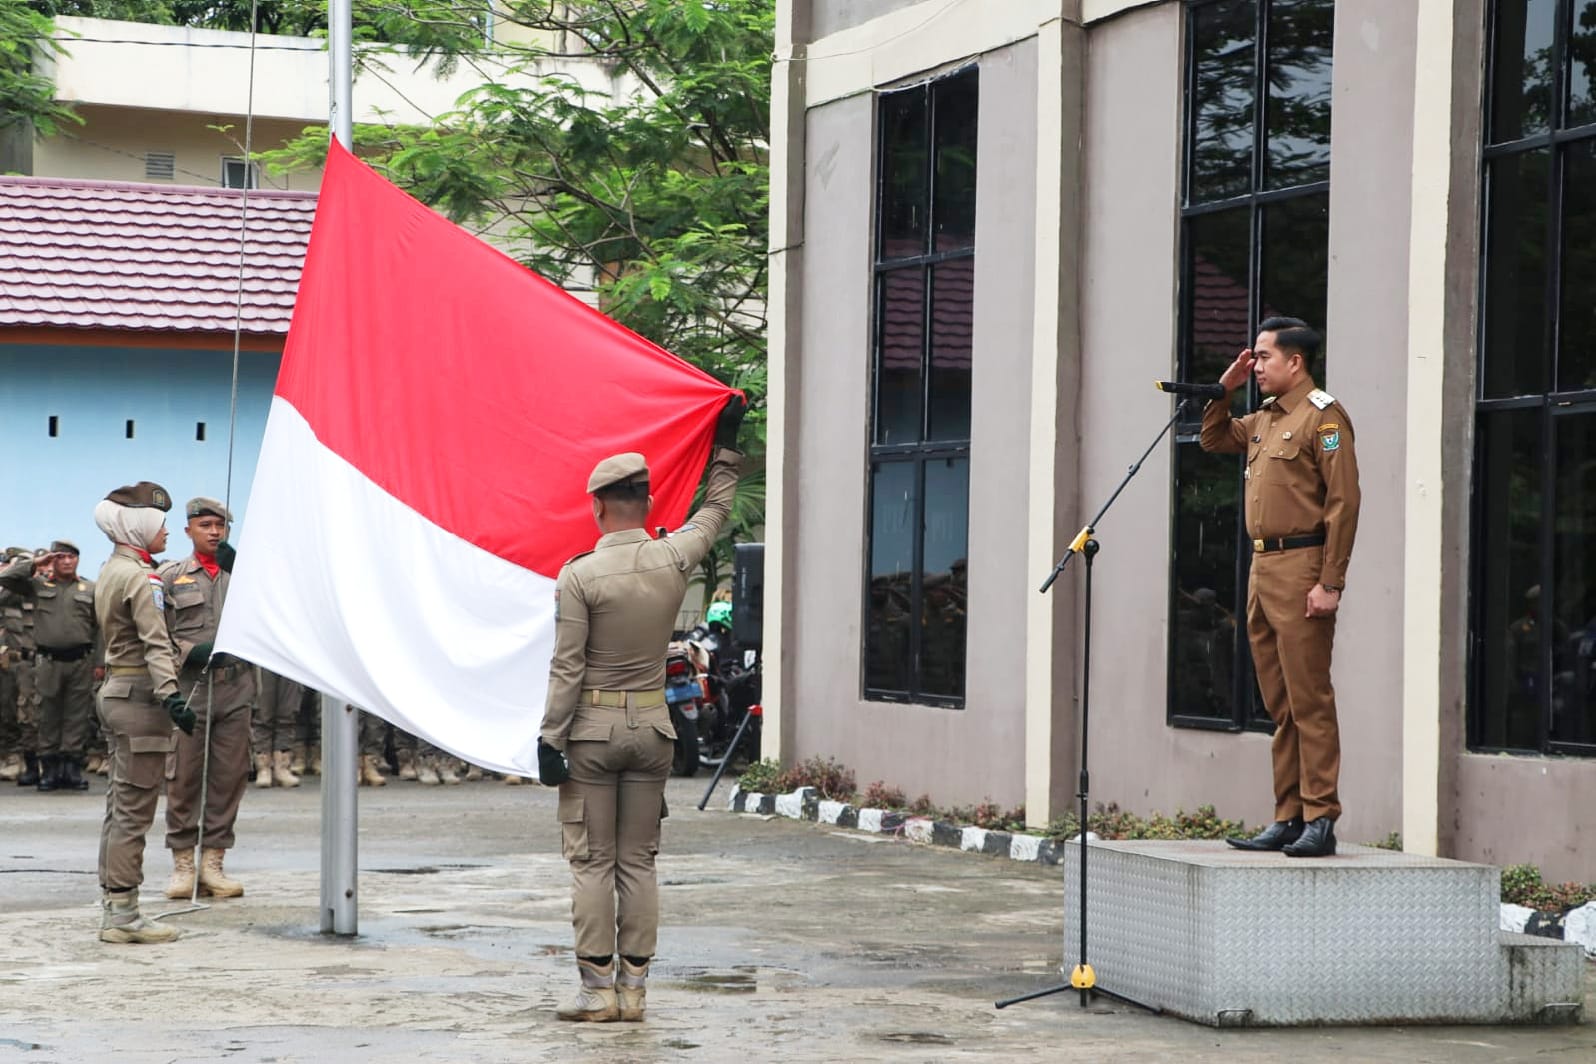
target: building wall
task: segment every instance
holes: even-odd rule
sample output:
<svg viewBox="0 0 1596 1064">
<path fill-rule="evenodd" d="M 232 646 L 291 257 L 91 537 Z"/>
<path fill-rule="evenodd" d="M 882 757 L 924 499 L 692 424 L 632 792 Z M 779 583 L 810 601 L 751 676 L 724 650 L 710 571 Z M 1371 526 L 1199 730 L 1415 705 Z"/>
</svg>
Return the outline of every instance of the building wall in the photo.
<svg viewBox="0 0 1596 1064">
<path fill-rule="evenodd" d="M 920 5 L 931 11 L 934 7 L 923 0 L 812 0 L 811 26 L 814 40 L 838 31 L 851 28 L 897 10 Z"/>
<path fill-rule="evenodd" d="M 92 507 L 114 487 L 147 479 L 166 486 L 178 505 L 197 494 L 222 498 L 227 491 L 231 351 L 36 345 L 0 345 L 0 408 L 10 412 L 0 423 L 0 460 L 5 463 L 9 484 L 0 529 L 3 545 L 42 546 L 54 538 L 68 537 L 82 548 L 82 571 L 92 576 L 110 552 L 109 543 L 92 522 Z M 231 492 L 232 507 L 241 527 L 280 359 L 277 354 L 242 351 Z M 168 515 L 169 555 L 182 555 L 188 543 L 181 533 L 182 514 Z M 58 417 L 58 436 L 48 436 L 48 418 Z M 198 422 L 206 423 L 205 441 L 195 439 Z M 134 438 L 125 438 L 126 420 L 134 420 Z"/>
<path fill-rule="evenodd" d="M 1024 657 L 1015 622 L 1035 584 L 1024 568 L 1024 459 L 1029 430 L 1025 387 L 1030 357 L 1029 250 L 1034 233 L 1036 58 L 1034 43 L 1025 42 L 981 57 L 970 500 L 968 694 L 963 710 L 863 701 L 860 696 L 863 601 L 860 551 L 866 533 L 873 189 L 873 97 L 864 94 L 813 108 L 807 113 L 805 213 L 802 312 L 797 437 L 800 505 L 784 526 L 802 585 L 786 647 L 795 712 L 792 756 L 838 755 L 855 770 L 861 783 L 880 778 L 911 793 L 932 792 L 940 801 L 1020 803 L 1024 792 Z"/>
</svg>

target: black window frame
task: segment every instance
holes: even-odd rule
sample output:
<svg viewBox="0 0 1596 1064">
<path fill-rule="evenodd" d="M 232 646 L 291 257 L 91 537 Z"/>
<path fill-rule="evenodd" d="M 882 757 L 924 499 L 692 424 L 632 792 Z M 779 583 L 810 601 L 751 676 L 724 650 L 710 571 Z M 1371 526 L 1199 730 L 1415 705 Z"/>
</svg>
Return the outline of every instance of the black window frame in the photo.
<svg viewBox="0 0 1596 1064">
<path fill-rule="evenodd" d="M 1555 435 L 1560 417 L 1596 417 L 1596 388 L 1559 389 L 1557 374 L 1563 312 L 1562 306 L 1566 160 L 1571 147 L 1596 144 L 1596 121 L 1568 127 L 1567 92 L 1573 57 L 1568 34 L 1579 0 L 1555 0 L 1550 113 L 1544 131 L 1495 142 L 1498 15 L 1505 0 L 1491 0 L 1485 6 L 1485 62 L 1480 101 L 1481 129 L 1479 221 L 1480 243 L 1477 299 L 1474 409 L 1475 443 L 1472 457 L 1465 734 L 1468 749 L 1475 752 L 1596 757 L 1596 744 L 1562 741 L 1551 738 L 1555 692 L 1554 638 L 1540 638 L 1535 746 L 1521 746 L 1487 742 L 1490 725 L 1484 649 L 1485 573 L 1493 560 L 1487 542 L 1485 429 L 1492 415 L 1534 410 L 1538 416 L 1539 482 L 1538 586 L 1543 589 L 1536 602 L 1534 619 L 1541 633 L 1557 632 L 1556 531 L 1558 468 Z M 1494 245 L 1491 225 L 1492 163 L 1541 151 L 1547 152 L 1544 305 L 1546 326 L 1538 355 L 1543 376 L 1543 392 L 1490 397 L 1486 365 L 1491 339 L 1489 270 Z"/>
<path fill-rule="evenodd" d="M 1229 0 L 1188 0 L 1183 6 L 1183 101 L 1180 212 L 1181 224 L 1176 379 L 1187 379 L 1195 352 L 1189 320 L 1195 263 L 1191 234 L 1193 220 L 1230 211 L 1248 210 L 1247 317 L 1250 324 L 1262 320 L 1264 295 L 1265 213 L 1269 207 L 1314 197 L 1330 197 L 1331 178 L 1270 188 L 1269 160 L 1270 74 L 1269 26 L 1273 0 L 1256 0 L 1252 86 L 1253 98 L 1251 160 L 1247 192 L 1193 203 L 1193 177 L 1199 116 L 1196 104 L 1197 40 L 1191 15 Z M 1235 515 L 1237 543 L 1233 596 L 1236 603 L 1231 671 L 1231 716 L 1196 716 L 1178 712 L 1178 692 L 1183 681 L 1176 630 L 1180 615 L 1180 448 L 1198 445 L 1202 406 L 1193 402 L 1172 436 L 1169 511 L 1171 557 L 1167 580 L 1166 725 L 1175 727 L 1230 732 L 1272 732 L 1274 728 L 1258 692 L 1244 618 L 1251 550 L 1245 534 L 1245 492 L 1238 489 Z M 1247 409 L 1255 409 L 1260 398 L 1255 381 L 1249 381 L 1245 394 Z M 1325 383 L 1325 351 L 1313 372 L 1321 385 Z M 1245 456 L 1235 456 L 1235 478 L 1240 484 Z M 1327 322 L 1309 323 L 1324 328 Z"/>
<path fill-rule="evenodd" d="M 936 266 L 958 260 L 969 260 L 973 283 L 975 240 L 960 248 L 936 251 L 936 138 L 939 89 L 968 77 L 979 99 L 979 64 L 971 63 L 912 86 L 875 93 L 875 164 L 870 302 L 871 356 L 867 475 L 865 479 L 866 524 L 861 583 L 860 694 L 863 701 L 910 704 L 963 710 L 968 693 L 968 627 L 964 634 L 963 660 L 960 664 L 962 695 L 933 694 L 922 689 L 926 673 L 922 651 L 922 624 L 910 625 L 909 687 L 901 690 L 871 686 L 869 672 L 871 641 L 871 565 L 874 543 L 874 484 L 877 467 L 885 462 L 912 464 L 916 505 L 909 616 L 920 617 L 923 606 L 926 493 L 926 468 L 931 462 L 963 459 L 968 464 L 971 452 L 970 439 L 928 439 L 933 407 L 931 362 Z M 877 444 L 877 408 L 883 364 L 881 334 L 883 274 L 910 269 L 923 271 L 920 395 L 921 441 L 917 443 Z M 887 127 L 881 120 L 883 100 L 907 93 L 924 93 L 926 100 L 924 123 L 926 238 L 922 253 L 887 257 L 884 246 Z"/>
</svg>

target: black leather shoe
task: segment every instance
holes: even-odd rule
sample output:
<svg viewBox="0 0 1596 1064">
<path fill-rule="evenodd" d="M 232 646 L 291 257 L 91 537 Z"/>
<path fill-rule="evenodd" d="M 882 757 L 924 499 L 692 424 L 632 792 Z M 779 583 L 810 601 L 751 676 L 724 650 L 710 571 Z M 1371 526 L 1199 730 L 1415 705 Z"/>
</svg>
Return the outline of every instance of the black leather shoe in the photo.
<svg viewBox="0 0 1596 1064">
<path fill-rule="evenodd" d="M 35 754 L 28 752 L 24 754 L 25 770 L 18 778 L 16 782 L 19 787 L 34 787 L 38 784 L 40 777 L 40 771 L 39 760 Z"/>
<path fill-rule="evenodd" d="M 1283 848 L 1283 853 L 1288 856 L 1297 857 L 1317 857 L 1334 855 L 1336 851 L 1336 842 L 1333 830 L 1334 821 L 1327 816 L 1318 818 L 1308 823 L 1297 840 Z"/>
<path fill-rule="evenodd" d="M 40 792 L 50 792 L 56 790 L 59 785 L 59 758 L 54 755 L 44 755 L 39 759 L 40 763 L 36 788 Z"/>
<path fill-rule="evenodd" d="M 1227 838 L 1226 842 L 1233 848 L 1252 851 L 1278 851 L 1297 841 L 1305 829 L 1301 817 L 1295 817 L 1288 820 L 1275 822 L 1252 838 Z"/>
</svg>

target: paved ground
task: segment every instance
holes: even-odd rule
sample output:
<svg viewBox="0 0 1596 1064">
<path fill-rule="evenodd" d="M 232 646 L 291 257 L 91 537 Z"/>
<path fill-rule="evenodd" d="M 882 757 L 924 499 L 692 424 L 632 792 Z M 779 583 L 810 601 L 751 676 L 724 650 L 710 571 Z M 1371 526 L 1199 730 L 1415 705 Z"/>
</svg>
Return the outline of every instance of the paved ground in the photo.
<svg viewBox="0 0 1596 1064">
<path fill-rule="evenodd" d="M 1057 981 L 1062 893 L 1055 871 L 789 821 L 695 812 L 700 781 L 673 781 L 661 875 L 665 923 L 644 1026 L 558 1024 L 550 1011 L 574 986 L 564 875 L 548 790 L 480 783 L 445 789 L 398 783 L 361 794 L 361 938 L 345 942 L 316 935 L 319 798 L 315 790 L 250 792 L 228 871 L 247 882 L 247 896 L 177 919 L 186 937 L 169 947 L 117 947 L 98 944 L 94 860 L 102 801 L 99 781 L 85 796 L 0 791 L 0 1060 L 156 1062 L 219 1061 L 1007 1061 L 1436 1061 L 1596 1060 L 1596 1025 L 1550 1029 L 1450 1028 L 1222 1032 L 1110 1005 L 1084 1010 L 1068 995 L 995 1011 L 991 1001 Z M 146 867 L 156 895 L 171 866 L 154 838 Z"/>
</svg>

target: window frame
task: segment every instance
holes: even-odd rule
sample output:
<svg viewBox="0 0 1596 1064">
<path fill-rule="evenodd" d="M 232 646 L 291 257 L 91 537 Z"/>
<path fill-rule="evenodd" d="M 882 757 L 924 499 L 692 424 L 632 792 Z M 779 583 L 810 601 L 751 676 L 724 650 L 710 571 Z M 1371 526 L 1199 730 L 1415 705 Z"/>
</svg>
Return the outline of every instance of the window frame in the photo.
<svg viewBox="0 0 1596 1064">
<path fill-rule="evenodd" d="M 915 499 L 915 524 L 910 581 L 910 617 L 920 617 L 924 596 L 924 558 L 926 531 L 926 473 L 929 462 L 971 458 L 971 439 L 929 439 L 932 414 L 931 373 L 936 266 L 964 259 L 975 260 L 976 244 L 973 234 L 967 247 L 936 251 L 936 122 L 940 87 L 964 76 L 972 79 L 979 100 L 979 63 L 969 63 L 913 85 L 875 92 L 873 141 L 875 164 L 870 283 L 870 376 L 865 485 L 865 539 L 861 571 L 860 700 L 963 710 L 969 693 L 968 627 L 965 632 L 964 694 L 955 696 L 923 692 L 922 624 L 910 625 L 908 690 L 872 687 L 869 674 L 871 639 L 871 571 L 875 533 L 874 486 L 878 463 L 912 464 Z M 876 434 L 883 365 L 880 331 L 883 317 L 883 274 L 909 270 L 922 271 L 920 406 L 920 441 L 912 443 L 877 444 Z M 881 118 L 885 98 L 911 92 L 926 94 L 924 123 L 926 235 L 920 254 L 884 257 L 888 127 Z"/>
<path fill-rule="evenodd" d="M 1196 104 L 1197 34 L 1193 31 L 1192 14 L 1227 0 L 1187 0 L 1183 7 L 1182 145 L 1180 182 L 1179 291 L 1177 302 L 1176 379 L 1184 379 L 1195 353 L 1191 338 L 1189 298 L 1194 289 L 1194 258 L 1190 223 L 1195 219 L 1235 210 L 1248 211 L 1247 321 L 1262 320 L 1266 209 L 1286 202 L 1331 194 L 1331 178 L 1277 188 L 1269 187 L 1269 29 L 1272 0 L 1255 0 L 1251 161 L 1248 192 L 1193 204 L 1192 195 L 1199 115 Z M 1170 566 L 1167 573 L 1166 725 L 1199 730 L 1272 733 L 1274 726 L 1256 693 L 1255 671 L 1244 623 L 1250 555 L 1245 534 L 1245 491 L 1238 491 L 1235 519 L 1238 532 L 1233 596 L 1237 607 L 1231 674 L 1231 715 L 1227 718 L 1198 716 L 1177 712 L 1178 645 L 1175 630 L 1179 615 L 1180 447 L 1197 445 L 1201 416 L 1177 423 L 1170 442 L 1171 464 L 1167 526 L 1170 533 Z M 1256 381 L 1249 379 L 1246 392 L 1248 409 L 1257 407 L 1259 397 Z M 1235 456 L 1235 477 L 1240 482 L 1245 456 Z M 1324 354 L 1315 372 L 1324 384 Z"/>
<path fill-rule="evenodd" d="M 261 189 L 261 174 L 259 161 L 247 160 L 242 156 L 222 155 L 221 162 L 220 186 L 225 189 L 242 190 L 246 188 L 252 191 Z M 228 183 L 229 168 L 235 166 L 241 167 L 249 185 L 233 185 Z"/>
<path fill-rule="evenodd" d="M 1569 31 L 1578 0 L 1555 0 L 1550 111 L 1546 131 L 1493 143 L 1498 65 L 1497 30 L 1502 0 L 1491 0 L 1485 6 L 1485 57 L 1480 102 L 1481 128 L 1478 266 L 1475 363 L 1468 563 L 1465 740 L 1468 751 L 1533 756 L 1559 755 L 1596 758 L 1596 745 L 1552 739 L 1554 648 L 1551 637 L 1541 639 L 1535 748 L 1489 743 L 1483 620 L 1485 607 L 1486 523 L 1484 482 L 1486 456 L 1480 446 L 1484 421 L 1495 414 L 1521 410 L 1537 410 L 1540 457 L 1536 467 L 1540 492 L 1537 578 L 1545 592 L 1538 597 L 1535 617 L 1542 633 L 1556 632 L 1556 535 L 1558 464 L 1554 438 L 1559 417 L 1596 416 L 1596 388 L 1558 391 L 1558 359 L 1561 338 L 1566 157 L 1568 146 L 1596 142 L 1596 121 L 1565 128 L 1572 55 Z M 1542 393 L 1491 398 L 1486 395 L 1488 345 L 1490 341 L 1489 265 L 1494 243 L 1490 225 L 1493 194 L 1492 162 L 1542 151 L 1548 152 L 1546 246 L 1543 308 L 1547 325 L 1540 354 L 1546 388 Z"/>
</svg>

